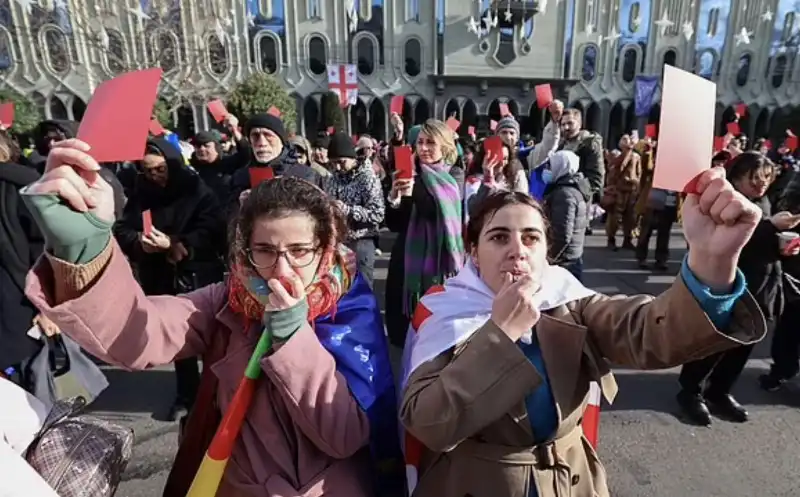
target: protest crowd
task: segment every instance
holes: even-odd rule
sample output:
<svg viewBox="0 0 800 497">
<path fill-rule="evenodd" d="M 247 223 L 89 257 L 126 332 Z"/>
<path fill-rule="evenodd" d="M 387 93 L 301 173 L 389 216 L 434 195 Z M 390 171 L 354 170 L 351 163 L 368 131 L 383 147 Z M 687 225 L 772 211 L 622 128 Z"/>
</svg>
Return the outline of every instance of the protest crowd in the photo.
<svg viewBox="0 0 800 497">
<path fill-rule="evenodd" d="M 384 142 L 331 129 L 304 137 L 286 128 L 278 108 L 243 117 L 228 113 L 219 100 L 208 105 L 227 132 L 207 131 L 179 137 L 151 119 L 152 100 L 141 102 L 144 119 L 126 121 L 126 144 L 97 141 L 99 127 L 119 127 L 112 110 L 88 108 L 94 122 L 41 121 L 25 150 L 24 140 L 4 130 L 0 136 L 0 368 L 0 474 L 0 494 L 14 496 L 113 495 L 132 453 L 132 432 L 82 412 L 108 385 L 99 363 L 137 371 L 173 363 L 176 392 L 168 417 L 180 425 L 180 445 L 163 494 L 168 497 L 412 496 L 417 497 L 593 497 L 610 495 L 605 471 L 595 451 L 597 425 L 590 411 L 618 394 L 611 366 L 645 370 L 682 366 L 675 401 L 689 422 L 709 426 L 713 416 L 744 424 L 749 413 L 731 394 L 757 341 L 772 340 L 772 369 L 758 380 L 765 391 L 776 391 L 800 372 L 800 264 L 800 183 L 797 138 L 790 130 L 781 144 L 749 139 L 733 125 L 703 156 L 671 170 L 658 161 L 659 143 L 677 130 L 653 126 L 623 134 L 616 149 L 604 150 L 602 136 L 583 128 L 582 112 L 552 98 L 539 102 L 550 116 L 541 137 L 521 136 L 518 120 L 508 112 L 488 129 L 458 135 L 459 121 L 430 119 L 413 127 L 402 119 L 402 95 L 392 100 L 391 138 Z M 668 271 L 670 232 L 678 224 L 689 248 L 673 284 L 661 295 L 608 296 L 583 286 L 586 235 L 605 229 L 608 251 L 631 251 L 642 270 Z M 384 294 L 373 291 L 381 232 L 395 233 Z M 391 348 L 404 351 L 400 369 L 390 363 Z"/>
</svg>

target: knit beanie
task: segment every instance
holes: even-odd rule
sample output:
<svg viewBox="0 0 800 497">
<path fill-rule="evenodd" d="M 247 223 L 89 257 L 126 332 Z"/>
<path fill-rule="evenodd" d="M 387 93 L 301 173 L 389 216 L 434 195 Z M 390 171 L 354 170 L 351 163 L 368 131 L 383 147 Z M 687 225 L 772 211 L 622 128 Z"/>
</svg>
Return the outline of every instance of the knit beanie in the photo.
<svg viewBox="0 0 800 497">
<path fill-rule="evenodd" d="M 333 160 L 343 158 L 350 158 L 354 159 L 357 157 L 354 145 L 351 138 L 347 135 L 343 133 L 336 133 L 331 138 L 328 148 L 328 159 Z"/>
<path fill-rule="evenodd" d="M 246 137 L 249 137 L 251 130 L 255 128 L 263 128 L 268 129 L 274 133 L 285 143 L 287 142 L 287 135 L 284 124 L 279 117 L 265 113 L 260 113 L 252 116 L 246 122 L 244 129 L 244 133 Z"/>
<path fill-rule="evenodd" d="M 503 129 L 514 129 L 519 135 L 520 130 L 520 126 L 516 119 L 512 116 L 506 116 L 501 119 L 498 123 L 496 129 L 496 133 L 498 133 Z"/>
</svg>

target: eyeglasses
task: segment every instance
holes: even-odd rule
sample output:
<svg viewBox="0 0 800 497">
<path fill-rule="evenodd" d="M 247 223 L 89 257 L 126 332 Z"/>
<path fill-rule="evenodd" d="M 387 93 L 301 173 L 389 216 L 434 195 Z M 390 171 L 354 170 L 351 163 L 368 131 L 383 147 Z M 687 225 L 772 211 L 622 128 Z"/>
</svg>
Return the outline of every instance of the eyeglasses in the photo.
<svg viewBox="0 0 800 497">
<path fill-rule="evenodd" d="M 313 263 L 316 258 L 316 253 L 319 247 L 296 247 L 286 250 L 279 250 L 266 248 L 250 249 L 246 251 L 249 263 L 256 268 L 261 269 L 266 269 L 274 267 L 277 263 L 280 257 L 285 257 L 290 266 L 297 268 L 303 268 Z"/>
</svg>

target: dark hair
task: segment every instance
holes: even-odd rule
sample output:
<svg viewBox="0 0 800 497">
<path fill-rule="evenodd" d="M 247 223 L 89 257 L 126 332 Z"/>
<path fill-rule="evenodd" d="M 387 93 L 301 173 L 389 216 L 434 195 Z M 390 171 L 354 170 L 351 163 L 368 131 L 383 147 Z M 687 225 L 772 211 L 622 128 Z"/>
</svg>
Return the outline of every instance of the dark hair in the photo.
<svg viewBox="0 0 800 497">
<path fill-rule="evenodd" d="M 772 162 L 761 153 L 753 151 L 748 151 L 740 154 L 730 160 L 726 165 L 727 178 L 731 183 L 745 176 L 749 178 L 753 176 L 753 174 L 762 169 L 769 168 L 771 178 L 774 167 Z"/>
<path fill-rule="evenodd" d="M 543 221 L 546 232 L 548 226 L 547 219 L 541 204 L 532 197 L 526 193 L 502 190 L 491 194 L 486 197 L 479 203 L 475 212 L 471 214 L 467 226 L 465 240 L 468 249 L 478 245 L 480 234 L 487 222 L 489 222 L 498 211 L 505 207 L 512 205 L 525 205 L 530 207 L 539 213 Z"/>
<path fill-rule="evenodd" d="M 315 220 L 315 235 L 321 247 L 335 246 L 347 238 L 347 225 L 344 217 L 331 200 L 320 188 L 302 179 L 284 176 L 263 182 L 251 190 L 249 194 L 242 202 L 234 222 L 230 224 L 229 239 L 233 258 L 239 252 L 247 249 L 256 220 L 261 217 L 280 218 L 295 213 L 303 213 Z"/>
<path fill-rule="evenodd" d="M 505 166 L 503 166 L 502 175 L 506 183 L 507 188 L 513 189 L 515 181 L 516 171 L 514 165 L 514 157 L 513 149 L 504 142 L 503 141 L 503 146 L 508 152 L 508 160 Z M 483 163 L 486 155 L 485 140 L 474 154 L 472 163 L 468 165 L 466 176 L 469 176 L 482 173 Z"/>
</svg>

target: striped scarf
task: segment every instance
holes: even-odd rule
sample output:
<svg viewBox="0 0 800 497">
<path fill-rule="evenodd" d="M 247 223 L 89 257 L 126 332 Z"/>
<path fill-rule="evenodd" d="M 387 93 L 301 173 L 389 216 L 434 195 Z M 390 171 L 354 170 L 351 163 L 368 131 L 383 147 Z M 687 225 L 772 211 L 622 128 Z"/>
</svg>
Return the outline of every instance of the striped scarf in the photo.
<svg viewBox="0 0 800 497">
<path fill-rule="evenodd" d="M 427 289 L 434 285 L 440 284 L 447 278 L 455 274 L 462 268 L 464 261 L 464 246 L 462 236 L 462 214 L 461 197 L 457 183 L 449 173 L 450 166 L 442 162 L 430 165 L 420 163 L 421 173 L 418 177 L 428 192 L 433 198 L 438 210 L 435 221 L 423 218 L 418 211 L 416 204 L 412 204 L 412 209 L 406 237 L 404 258 L 405 262 L 404 295 L 403 310 L 405 315 L 410 316 L 418 301 Z"/>
</svg>

